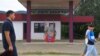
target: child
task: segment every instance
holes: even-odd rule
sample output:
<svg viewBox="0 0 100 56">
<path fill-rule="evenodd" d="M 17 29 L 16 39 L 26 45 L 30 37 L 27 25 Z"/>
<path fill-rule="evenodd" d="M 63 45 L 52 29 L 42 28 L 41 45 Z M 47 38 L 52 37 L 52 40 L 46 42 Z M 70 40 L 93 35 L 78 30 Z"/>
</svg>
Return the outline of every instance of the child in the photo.
<svg viewBox="0 0 100 56">
<path fill-rule="evenodd" d="M 89 31 L 91 31 L 89 29 L 89 25 L 87 31 L 86 29 L 85 38 L 85 49 L 82 55 L 83 56 L 84 56 L 87 50 L 87 46 L 88 40 L 87 36 Z"/>
<path fill-rule="evenodd" d="M 88 30 L 86 37 L 88 38 L 88 39 L 86 51 L 85 56 L 91 56 L 89 55 L 93 54 L 93 56 L 98 56 L 97 51 L 95 45 L 96 40 L 94 34 L 93 29 L 94 31 L 94 26 L 92 24 L 88 25 L 89 32 Z"/>
</svg>

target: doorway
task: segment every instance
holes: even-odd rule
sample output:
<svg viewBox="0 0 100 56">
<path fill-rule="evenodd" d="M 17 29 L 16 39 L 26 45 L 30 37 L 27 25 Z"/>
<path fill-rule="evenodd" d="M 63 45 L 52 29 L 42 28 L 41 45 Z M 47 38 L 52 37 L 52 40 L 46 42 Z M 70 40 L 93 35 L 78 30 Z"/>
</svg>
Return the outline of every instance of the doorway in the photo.
<svg viewBox="0 0 100 56">
<path fill-rule="evenodd" d="M 23 23 L 23 40 L 26 40 L 27 34 L 27 26 L 26 28 L 27 24 L 25 23 Z"/>
</svg>

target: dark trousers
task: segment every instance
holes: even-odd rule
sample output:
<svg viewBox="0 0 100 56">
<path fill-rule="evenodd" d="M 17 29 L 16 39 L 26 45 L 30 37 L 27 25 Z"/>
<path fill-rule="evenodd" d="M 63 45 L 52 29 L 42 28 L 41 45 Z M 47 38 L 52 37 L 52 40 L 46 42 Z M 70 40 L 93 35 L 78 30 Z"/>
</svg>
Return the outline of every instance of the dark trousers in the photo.
<svg viewBox="0 0 100 56">
<path fill-rule="evenodd" d="M 12 55 L 14 56 L 18 56 L 17 51 L 15 44 L 13 44 L 13 48 Z M 6 47 L 3 48 L 6 50 L 8 50 L 8 48 Z"/>
<path fill-rule="evenodd" d="M 14 48 L 13 51 L 13 56 L 18 56 L 16 46 L 12 47 Z"/>
</svg>

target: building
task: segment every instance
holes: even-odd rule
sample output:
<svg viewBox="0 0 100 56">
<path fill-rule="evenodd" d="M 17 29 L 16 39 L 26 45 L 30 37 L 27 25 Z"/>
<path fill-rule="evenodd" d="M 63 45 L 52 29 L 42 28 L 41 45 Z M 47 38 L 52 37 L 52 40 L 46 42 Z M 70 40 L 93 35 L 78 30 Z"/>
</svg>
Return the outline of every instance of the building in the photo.
<svg viewBox="0 0 100 56">
<path fill-rule="evenodd" d="M 74 14 L 74 9 L 76 9 L 80 2 L 80 0 L 53 0 L 55 1 L 49 0 L 19 0 L 19 2 L 21 2 L 27 9 L 27 13 L 25 14 L 21 14 L 17 13 L 16 16 L 16 18 L 14 22 L 13 21 L 14 25 L 15 31 L 16 32 L 17 40 L 21 40 L 26 39 L 29 43 L 32 40 L 44 40 L 44 30 L 46 26 L 45 25 L 45 24 L 49 26 L 52 25 L 54 26 L 57 33 L 56 34 L 56 40 L 61 40 L 61 25 L 62 21 L 64 23 L 69 22 L 69 29 L 70 27 L 69 33 L 70 41 L 73 42 L 73 22 L 85 22 L 85 23 L 89 22 L 93 22 L 94 18 L 93 16 L 76 16 L 72 15 Z M 0 25 L 1 25 L 5 17 L 5 15 L 4 14 L 0 14 Z M 1 33 L 0 36 L 1 38 Z"/>
</svg>

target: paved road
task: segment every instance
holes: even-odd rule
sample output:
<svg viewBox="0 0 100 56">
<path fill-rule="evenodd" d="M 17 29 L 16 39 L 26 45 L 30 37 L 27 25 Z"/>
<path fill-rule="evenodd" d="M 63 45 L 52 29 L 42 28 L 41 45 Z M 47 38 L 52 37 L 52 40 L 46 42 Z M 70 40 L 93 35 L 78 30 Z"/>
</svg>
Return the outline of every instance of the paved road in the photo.
<svg viewBox="0 0 100 56">
<path fill-rule="evenodd" d="M 32 43 L 21 42 L 17 41 L 16 45 L 18 50 L 19 56 L 30 56 L 28 55 L 32 56 L 30 55 L 35 56 L 51 56 L 51 55 L 48 54 L 52 54 L 52 56 L 57 56 L 59 55 L 56 54 L 61 54 L 59 56 L 68 56 L 66 55 L 71 56 L 81 56 L 79 55 L 83 52 L 84 46 L 83 41 L 73 42 L 75 43 L 63 42 L 57 42 L 53 43 L 41 42 L 30 42 Z M 96 45 L 97 49 L 100 55 L 100 43 L 99 41 Z M 0 41 L 0 52 L 2 52 L 3 51 L 2 44 Z M 37 55 L 38 54 L 40 55 Z"/>
</svg>

